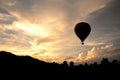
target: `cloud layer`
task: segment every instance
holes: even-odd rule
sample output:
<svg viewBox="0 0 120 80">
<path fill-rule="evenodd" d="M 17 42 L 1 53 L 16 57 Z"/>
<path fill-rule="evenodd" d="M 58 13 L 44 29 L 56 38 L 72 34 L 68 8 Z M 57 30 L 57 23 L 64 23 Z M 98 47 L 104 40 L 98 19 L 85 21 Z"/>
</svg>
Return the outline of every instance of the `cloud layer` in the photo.
<svg viewBox="0 0 120 80">
<path fill-rule="evenodd" d="M 119 3 L 118 4 L 116 0 L 87 0 L 89 1 L 81 0 L 30 0 L 1 0 L 0 7 L 0 30 L 1 28 L 0 41 L 1 39 L 0 46 L 2 46 L 0 50 L 6 50 L 16 53 L 14 54 L 19 54 L 30 55 L 37 58 L 47 61 L 52 61 L 61 62 L 65 60 L 69 60 L 68 61 L 72 60 L 78 62 L 83 62 L 87 60 L 94 59 L 98 58 L 99 56 L 103 57 L 105 57 L 100 55 L 104 53 L 106 53 L 107 54 L 103 54 L 108 56 L 106 50 L 107 49 L 111 49 L 112 51 L 110 53 L 113 51 L 117 50 L 119 51 L 118 45 L 115 41 L 119 39 L 119 21 L 119 16 L 119 9 L 118 11 Z M 73 29 L 76 23 L 77 23 L 81 21 L 88 21 L 92 27 L 92 31 L 86 42 L 84 46 L 85 47 L 81 46 L 81 42 L 75 34 Z M 112 49 L 114 47 L 117 49 Z M 10 47 L 12 48 L 7 48 Z"/>
</svg>

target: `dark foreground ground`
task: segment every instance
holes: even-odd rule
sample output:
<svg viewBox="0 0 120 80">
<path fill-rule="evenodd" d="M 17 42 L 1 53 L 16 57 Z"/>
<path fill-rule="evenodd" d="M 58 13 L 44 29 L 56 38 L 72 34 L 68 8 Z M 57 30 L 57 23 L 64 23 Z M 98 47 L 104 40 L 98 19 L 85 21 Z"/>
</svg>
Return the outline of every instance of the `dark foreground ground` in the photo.
<svg viewBox="0 0 120 80">
<path fill-rule="evenodd" d="M 90 79 L 101 80 L 99 79 L 106 80 L 104 79 L 109 80 L 109 79 L 116 80 L 120 80 L 120 61 L 116 60 L 114 60 L 111 62 L 109 62 L 107 58 L 103 58 L 103 59 L 100 64 L 95 63 L 91 64 L 88 65 L 87 63 L 83 65 L 84 64 L 74 65 L 74 62 L 71 62 L 69 66 L 68 65 L 66 61 L 65 60 L 62 64 L 54 63 L 49 63 L 35 59 L 29 56 L 18 56 L 11 54 L 13 53 L 2 51 L 0 51 L 0 80 L 11 79 L 17 79 L 15 80 L 21 79 L 25 80 L 23 79 L 43 80 L 76 80 L 83 80 L 87 79 L 92 80 Z"/>
</svg>

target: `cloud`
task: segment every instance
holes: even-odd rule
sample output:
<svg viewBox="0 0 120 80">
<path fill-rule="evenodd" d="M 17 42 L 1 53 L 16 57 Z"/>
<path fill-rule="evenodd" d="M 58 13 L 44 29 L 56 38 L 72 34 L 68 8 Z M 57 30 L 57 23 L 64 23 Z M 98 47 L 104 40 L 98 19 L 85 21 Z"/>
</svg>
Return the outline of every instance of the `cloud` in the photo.
<svg viewBox="0 0 120 80">
<path fill-rule="evenodd" d="M 1 9 L 0 10 L 0 24 L 10 24 L 14 21 L 17 19 L 5 11 Z"/>
<path fill-rule="evenodd" d="M 51 61 L 55 60 L 56 61 L 63 61 L 66 57 L 70 56 L 77 57 L 75 56 L 79 54 L 79 57 L 85 57 L 86 53 L 87 50 L 91 49 L 91 46 L 88 46 L 86 50 L 86 47 L 81 49 L 81 53 L 83 49 L 83 52 L 81 56 L 79 53 L 79 48 L 81 48 L 80 41 L 75 35 L 73 30 L 76 23 L 82 21 L 86 21 L 86 20 L 90 14 L 100 9 L 105 7 L 106 5 L 110 0 L 99 0 L 101 1 L 95 0 L 91 0 L 87 1 L 83 0 L 38 0 L 10 0 L 12 1 L 6 0 L 1 0 L 0 7 L 9 13 L 10 16 L 16 19 L 17 20 L 13 20 L 7 16 L 8 14 L 1 14 L 8 19 L 12 20 L 10 24 L 3 23 L 1 26 L 2 30 L 2 34 L 0 35 L 2 43 L 3 42 L 4 42 L 4 46 L 11 45 L 9 46 L 18 47 L 14 49 L 17 50 L 18 50 L 17 53 L 19 52 L 19 50 L 25 54 L 27 54 L 43 60 Z M 3 26 L 4 24 L 4 29 L 2 28 Z M 0 44 L 1 45 L 3 45 L 3 43 Z M 90 38 L 88 41 L 89 42 Z M 12 52 L 13 48 L 11 51 Z"/>
<path fill-rule="evenodd" d="M 114 51 L 114 49 L 112 45 L 107 45 L 99 48 L 92 48 L 90 51 L 89 50 L 87 55 L 87 59 L 96 58 L 97 57 L 103 58 L 103 57 L 110 57 L 108 55 L 110 55 L 111 51 Z M 106 56 L 107 55 L 107 56 Z"/>
<path fill-rule="evenodd" d="M 90 16 L 88 19 L 88 21 L 91 25 L 92 29 L 91 38 L 92 40 L 92 36 L 94 38 L 94 42 L 97 43 L 101 42 L 102 43 L 108 43 L 109 41 L 113 41 L 114 43 L 113 39 L 118 39 L 120 35 L 119 31 L 120 27 L 119 28 L 120 22 L 119 24 L 120 18 L 119 20 L 120 14 L 119 16 L 120 12 L 119 10 L 120 4 L 120 2 L 116 0 L 112 0 L 107 4 L 109 5 L 107 5 L 103 8 L 90 14 L 89 16 Z"/>
<path fill-rule="evenodd" d="M 48 32 L 48 34 L 52 33 L 53 34 L 51 35 L 56 34 L 59 36 L 72 37 L 73 39 L 74 34 L 73 29 L 75 24 L 80 21 L 85 20 L 89 14 L 99 9 L 104 7 L 105 5 L 109 0 L 100 0 L 102 1 L 94 0 L 90 1 L 78 0 L 74 1 L 72 0 L 68 1 L 58 0 L 50 0 L 52 1 L 47 0 L 43 1 L 44 0 L 27 0 L 23 1 L 19 0 L 12 0 L 11 2 L 8 0 L 2 0 L 1 6 L 8 11 L 9 11 L 9 13 L 15 17 L 20 21 L 27 21 L 32 24 L 37 24 L 44 28 L 46 31 L 43 32 Z M 10 3 L 14 3 L 14 5 L 10 6 L 8 4 Z M 71 34 L 71 36 L 67 36 L 70 34 Z M 27 25 L 24 27 L 28 26 L 30 25 Z"/>
<path fill-rule="evenodd" d="M 88 51 L 86 55 L 84 53 L 80 53 L 78 56 L 70 57 L 66 58 L 65 60 L 69 62 L 72 61 L 76 62 L 77 63 L 84 63 L 85 62 L 90 63 L 95 62 L 95 61 L 99 63 L 103 58 L 108 58 L 109 60 L 118 59 L 119 59 L 120 53 L 120 49 L 115 47 L 115 45 L 108 44 L 110 45 L 107 45 L 99 47 L 94 47 L 90 50 Z"/>
<path fill-rule="evenodd" d="M 28 49 L 30 48 L 27 48 L 31 46 L 30 45 L 28 41 L 32 39 L 32 37 L 30 36 L 25 32 L 24 31 L 17 28 L 16 27 L 14 24 L 10 25 L 11 24 L 7 25 L 9 24 L 4 25 L 6 24 L 1 24 L 0 27 L 0 47 L 1 45 L 0 50 L 3 51 L 7 51 L 5 50 L 18 54 L 25 54 L 21 52 L 23 52 Z"/>
<path fill-rule="evenodd" d="M 120 37 L 119 39 L 120 34 L 119 32 L 120 26 L 119 28 L 120 22 L 119 24 L 120 18 L 119 20 L 120 14 L 119 16 L 120 12 L 119 10 L 120 4 L 120 2 L 116 0 L 111 0 L 105 7 L 98 10 L 90 14 L 87 20 L 91 25 L 92 29 L 92 32 L 90 36 L 91 38 L 89 39 L 91 43 L 90 42 L 91 46 L 95 46 L 95 47 L 88 51 L 88 52 L 85 58 L 89 63 L 89 61 L 93 62 L 91 61 L 96 61 L 100 60 L 100 58 L 106 57 L 110 59 L 110 60 L 115 59 L 119 59 L 120 53 L 120 48 L 119 50 L 120 43 L 119 45 Z M 79 61 L 79 58 L 78 59 Z"/>
<path fill-rule="evenodd" d="M 47 51 L 45 50 L 41 50 L 40 52 L 32 54 L 31 56 L 44 61 L 49 62 L 53 62 L 62 63 L 64 61 L 63 58 L 61 58 L 59 54 L 57 54 L 51 53 L 51 55 L 47 49 Z"/>
<path fill-rule="evenodd" d="M 108 58 L 109 60 L 118 59 L 120 59 L 116 56 L 120 56 L 119 52 L 120 54 L 120 49 L 115 47 L 115 45 L 106 45 L 104 46 L 103 46 L 99 48 L 94 48 L 89 51 L 88 52 L 86 59 L 87 61 L 92 60 L 99 60 L 99 61 L 103 59 L 101 58 Z"/>
<path fill-rule="evenodd" d="M 66 21 L 70 22 L 74 22 L 75 20 L 79 21 L 77 20 L 83 20 L 87 17 L 86 16 L 95 11 L 99 9 L 104 7 L 106 3 L 107 3 L 111 0 L 99 0 L 101 1 L 93 0 L 87 1 L 81 0 L 77 0 L 75 1 L 71 0 L 67 1 L 67 0 L 66 1 L 62 0 L 50 0 L 52 1 L 47 0 L 43 1 L 44 0 L 27 0 L 23 1 L 19 0 L 11 0 L 13 1 L 6 0 L 2 0 L 1 5 L 2 7 L 6 9 L 12 14 L 17 17 L 16 14 L 22 17 L 23 15 L 24 17 L 24 18 L 28 20 L 32 23 L 38 23 L 36 24 L 43 22 L 43 20 L 45 20 L 53 18 L 57 18 L 59 21 L 63 20 L 63 22 Z M 11 4 L 15 4 L 11 6 L 8 5 Z"/>
<path fill-rule="evenodd" d="M 37 39 L 35 39 L 34 42 L 35 45 L 39 45 L 43 43 L 53 43 L 55 40 L 55 38 L 50 36 L 48 37 Z"/>
</svg>

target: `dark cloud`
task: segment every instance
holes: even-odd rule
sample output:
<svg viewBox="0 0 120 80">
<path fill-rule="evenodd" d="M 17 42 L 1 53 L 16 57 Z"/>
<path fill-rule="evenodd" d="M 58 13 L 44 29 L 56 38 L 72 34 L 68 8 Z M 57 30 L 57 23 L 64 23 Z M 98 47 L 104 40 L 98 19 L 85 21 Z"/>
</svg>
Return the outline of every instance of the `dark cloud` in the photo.
<svg viewBox="0 0 120 80">
<path fill-rule="evenodd" d="M 36 45 L 39 45 L 43 43 L 52 43 L 56 41 L 56 38 L 54 37 L 48 36 L 50 37 L 39 38 L 41 39 L 35 39 L 34 42 Z"/>
<path fill-rule="evenodd" d="M 4 32 L 7 34 L 16 34 L 19 33 L 13 30 L 5 30 Z"/>
<path fill-rule="evenodd" d="M 4 9 L 0 8 L 0 24 L 11 24 L 15 21 L 18 20 L 13 16 L 9 13 L 9 12 Z"/>
<path fill-rule="evenodd" d="M 7 28 L 9 26 L 1 25 L 0 28 L 1 32 L 0 35 L 1 41 L 4 39 L 12 39 L 11 34 L 16 35 L 18 34 L 18 32 L 14 30 Z"/>
<path fill-rule="evenodd" d="M 57 0 L 58 1 L 54 0 L 50 0 L 52 1 L 46 0 L 34 0 L 36 1 L 30 0 L 26 0 L 26 4 L 24 1 L 20 1 L 20 3 L 15 5 L 21 9 L 19 9 L 20 11 L 18 12 L 24 12 L 20 14 L 23 15 L 27 18 L 30 19 L 28 20 L 34 23 L 39 22 L 43 21 L 42 20 L 42 18 L 46 18 L 51 17 L 51 18 L 58 17 L 56 18 L 62 17 L 62 21 L 63 21 L 67 22 L 66 21 L 70 23 L 77 19 L 78 17 L 76 16 L 78 11 L 75 9 L 73 5 L 76 5 L 74 4 L 80 1 L 77 0 L 76 2 L 72 0 L 71 0 L 68 2 L 69 1 Z M 32 13 L 33 14 L 28 14 L 28 13 Z M 61 21 L 60 19 L 57 20 Z M 38 20 L 39 17 L 39 21 Z M 21 6 L 22 5 L 24 6 Z M 36 17 L 33 17 L 34 16 Z"/>
<path fill-rule="evenodd" d="M 4 10 L 6 9 L 0 8 L 0 13 L 9 14 L 8 11 Z"/>
<path fill-rule="evenodd" d="M 119 59 L 120 57 L 120 42 L 119 44 L 120 38 L 120 31 L 119 33 L 120 27 L 120 1 L 116 0 L 111 0 L 105 7 L 101 9 L 90 14 L 88 18 L 88 22 L 91 24 L 92 30 L 92 34 L 90 35 L 91 39 L 92 40 L 96 43 L 104 42 L 103 43 L 101 47 L 97 45 L 98 46 L 94 46 L 96 47 L 87 54 L 90 55 L 88 54 L 92 55 L 96 56 L 88 60 L 88 62 L 99 61 L 103 58 L 106 57 L 110 59 L 110 60 L 115 59 Z M 102 46 L 105 45 L 108 44 L 108 46 Z M 112 45 L 109 45 L 110 44 Z"/>
<path fill-rule="evenodd" d="M 11 25 L 7 26 L 9 25 L 4 25 L 0 26 L 0 28 L 1 32 L 0 30 L 1 34 L 0 32 L 0 41 L 1 39 L 0 43 L 1 41 L 0 45 L 4 44 L 5 45 L 19 46 L 25 46 L 23 45 L 27 46 L 30 46 L 30 44 L 28 44 L 28 41 L 32 39 L 31 36 L 30 36 L 23 31 L 19 29 L 17 29 Z M 16 45 L 17 44 L 19 45 Z"/>
<path fill-rule="evenodd" d="M 107 4 L 106 7 L 103 8 L 95 12 L 88 16 L 91 16 L 88 18 L 88 22 L 91 24 L 92 30 L 92 36 L 90 36 L 94 38 L 94 41 L 105 42 L 106 42 L 106 43 L 112 39 L 118 38 L 120 35 L 119 31 L 120 29 L 120 21 L 119 23 L 120 19 L 120 8 L 119 10 L 120 5 L 120 1 L 116 0 L 113 0 Z"/>
</svg>

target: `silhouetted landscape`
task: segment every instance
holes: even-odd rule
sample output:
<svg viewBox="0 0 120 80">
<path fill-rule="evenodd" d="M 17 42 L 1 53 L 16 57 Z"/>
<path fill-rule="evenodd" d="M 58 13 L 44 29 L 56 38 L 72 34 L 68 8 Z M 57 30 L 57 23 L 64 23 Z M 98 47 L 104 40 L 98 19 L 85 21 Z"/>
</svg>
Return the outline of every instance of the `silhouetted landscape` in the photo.
<svg viewBox="0 0 120 80">
<path fill-rule="evenodd" d="M 85 63 L 85 64 L 74 65 L 74 62 L 67 63 L 67 61 L 65 61 L 61 64 L 55 63 L 56 62 L 50 63 L 46 62 L 33 58 L 29 56 L 18 56 L 13 54 L 9 52 L 4 51 L 0 51 L 0 75 L 2 78 L 2 74 L 3 75 L 7 77 L 7 76 L 11 75 L 12 79 L 14 77 L 22 78 L 25 77 L 37 79 L 55 79 L 57 80 L 60 79 L 64 80 L 65 79 L 81 80 L 86 79 L 107 79 L 111 78 L 115 79 L 119 79 L 120 67 L 120 61 L 116 60 L 113 60 L 111 63 L 107 58 L 103 58 L 100 64 L 99 64 L 96 62 L 92 63 L 94 64 L 89 64 Z"/>
</svg>

